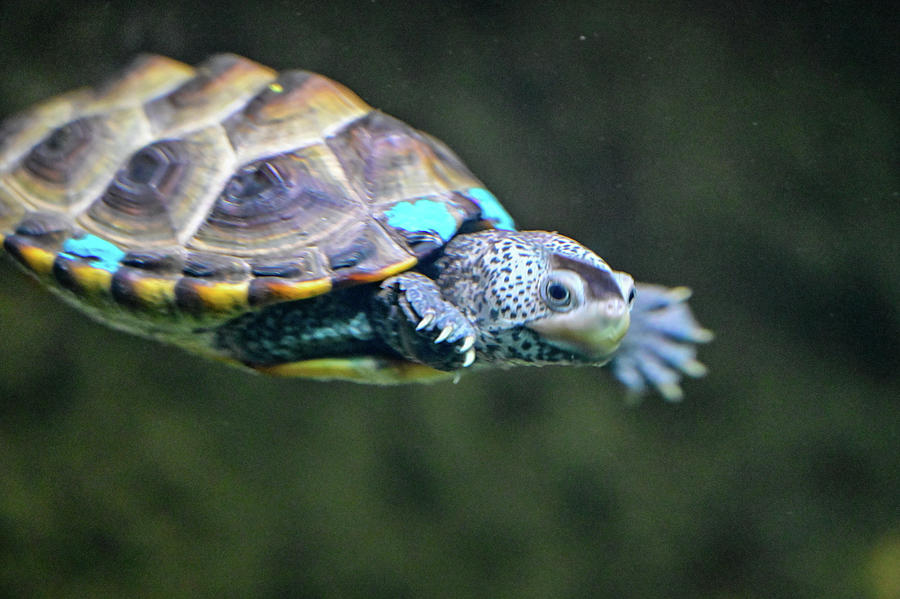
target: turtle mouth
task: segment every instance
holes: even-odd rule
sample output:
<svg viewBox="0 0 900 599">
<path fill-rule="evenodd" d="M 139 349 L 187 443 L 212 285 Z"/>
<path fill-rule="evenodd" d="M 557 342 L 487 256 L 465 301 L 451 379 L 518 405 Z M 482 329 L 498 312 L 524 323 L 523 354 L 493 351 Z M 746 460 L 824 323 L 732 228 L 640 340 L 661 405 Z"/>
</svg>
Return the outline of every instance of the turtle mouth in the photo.
<svg viewBox="0 0 900 599">
<path fill-rule="evenodd" d="M 570 312 L 555 314 L 545 318 L 527 323 L 526 327 L 538 333 L 543 339 L 561 349 L 573 352 L 597 361 L 607 359 L 617 350 L 630 325 L 630 311 L 627 303 L 620 297 L 608 297 L 603 299 L 589 302 Z"/>
</svg>

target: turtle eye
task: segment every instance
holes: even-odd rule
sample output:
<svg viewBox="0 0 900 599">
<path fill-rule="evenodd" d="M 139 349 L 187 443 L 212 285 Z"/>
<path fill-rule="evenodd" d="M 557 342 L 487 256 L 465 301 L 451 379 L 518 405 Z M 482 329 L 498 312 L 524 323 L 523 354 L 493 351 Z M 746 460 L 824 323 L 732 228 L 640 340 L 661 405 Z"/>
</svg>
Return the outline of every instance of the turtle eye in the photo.
<svg viewBox="0 0 900 599">
<path fill-rule="evenodd" d="M 629 292 L 627 302 L 630 308 L 633 304 L 636 296 L 636 292 L 634 287 L 632 287 Z"/>
<path fill-rule="evenodd" d="M 556 279 L 551 279 L 547 281 L 544 290 L 544 294 L 545 300 L 550 308 L 556 311 L 564 311 L 570 308 L 572 303 L 572 293 L 568 286 Z"/>
</svg>

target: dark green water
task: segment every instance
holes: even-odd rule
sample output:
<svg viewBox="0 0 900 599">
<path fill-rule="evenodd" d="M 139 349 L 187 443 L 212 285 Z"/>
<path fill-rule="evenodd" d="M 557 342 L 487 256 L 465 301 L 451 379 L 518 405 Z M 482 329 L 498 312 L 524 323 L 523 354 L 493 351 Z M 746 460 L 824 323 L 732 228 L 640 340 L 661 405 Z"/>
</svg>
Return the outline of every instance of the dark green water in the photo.
<svg viewBox="0 0 900 599">
<path fill-rule="evenodd" d="M 695 312 L 719 336 L 700 353 L 711 375 L 687 384 L 685 402 L 670 406 L 654 398 L 629 408 L 606 372 L 574 369 L 523 369 L 464 377 L 460 383 L 382 389 L 251 376 L 103 328 L 63 305 L 2 260 L 0 276 L 0 596 L 468 597 L 900 598 L 900 204 L 897 15 L 848 2 L 799 7 L 730 4 L 448 3 L 412 10 L 383 2 L 174 3 L 50 2 L 17 0 L 0 6 L 0 116 L 56 93 L 100 80 L 142 50 L 196 62 L 212 52 L 231 50 L 278 68 L 304 67 L 343 81 L 370 103 L 446 140 L 525 227 L 557 230 L 578 239 L 638 279 L 693 287 Z"/>
</svg>

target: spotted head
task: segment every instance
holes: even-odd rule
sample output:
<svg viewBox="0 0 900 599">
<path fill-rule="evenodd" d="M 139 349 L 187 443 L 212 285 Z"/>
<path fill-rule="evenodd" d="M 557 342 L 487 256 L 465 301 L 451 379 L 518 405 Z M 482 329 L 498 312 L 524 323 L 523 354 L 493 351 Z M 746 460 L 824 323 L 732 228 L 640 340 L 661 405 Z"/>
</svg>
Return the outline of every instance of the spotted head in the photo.
<svg viewBox="0 0 900 599">
<path fill-rule="evenodd" d="M 558 234 L 540 231 L 489 231 L 474 235 L 481 238 L 479 257 L 470 267 L 469 280 L 478 291 L 463 307 L 482 332 L 481 348 L 485 361 L 532 364 L 571 363 L 602 364 L 608 361 L 618 347 L 630 324 L 630 312 L 635 293 L 633 279 L 626 273 L 613 270 L 602 258 L 573 240 Z"/>
</svg>

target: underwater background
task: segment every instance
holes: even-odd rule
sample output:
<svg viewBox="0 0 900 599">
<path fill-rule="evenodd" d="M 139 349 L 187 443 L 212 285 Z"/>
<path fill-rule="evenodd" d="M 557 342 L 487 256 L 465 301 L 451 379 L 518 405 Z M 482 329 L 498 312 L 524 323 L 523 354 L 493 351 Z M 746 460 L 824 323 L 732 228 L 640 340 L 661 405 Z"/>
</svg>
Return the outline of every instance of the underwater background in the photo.
<svg viewBox="0 0 900 599">
<path fill-rule="evenodd" d="M 502 201 L 521 227 L 557 230 L 578 239 L 639 280 L 691 286 L 696 316 L 718 336 L 699 353 L 710 375 L 685 384 L 685 401 L 671 405 L 654 396 L 633 407 L 606 371 L 574 368 L 521 369 L 470 374 L 454 385 L 374 387 L 258 377 L 103 327 L 63 304 L 3 259 L 0 263 L 0 597 L 523 597 L 899 599 L 900 593 L 900 152 L 898 19 L 896 9 L 845 1 L 821 3 L 655 2 L 234 2 L 205 3 L 7 0 L 0 7 L 0 116 L 5 117 L 53 94 L 101 81 L 140 52 L 158 52 L 194 64 L 213 52 L 232 51 L 279 69 L 302 67 L 345 83 L 367 102 L 447 142 Z"/>
</svg>

